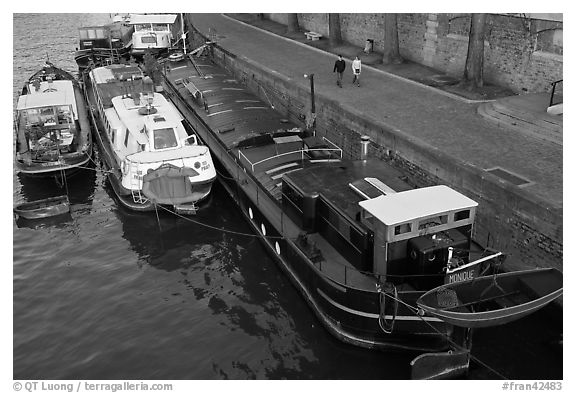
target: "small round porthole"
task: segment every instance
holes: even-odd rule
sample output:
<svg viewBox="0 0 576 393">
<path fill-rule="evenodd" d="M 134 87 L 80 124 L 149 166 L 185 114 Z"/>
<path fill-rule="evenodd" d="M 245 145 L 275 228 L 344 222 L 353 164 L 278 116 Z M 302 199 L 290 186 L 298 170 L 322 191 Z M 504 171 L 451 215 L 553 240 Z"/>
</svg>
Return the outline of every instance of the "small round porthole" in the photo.
<svg viewBox="0 0 576 393">
<path fill-rule="evenodd" d="M 262 222 L 261 227 L 261 231 L 264 236 L 266 236 L 266 228 L 264 224 Z"/>
<path fill-rule="evenodd" d="M 436 259 L 436 255 L 434 254 L 430 254 L 428 257 L 428 261 L 432 262 L 433 261 Z"/>
<path fill-rule="evenodd" d="M 280 255 L 281 252 L 279 243 L 277 241 L 275 244 L 275 248 L 278 255 Z"/>
<path fill-rule="evenodd" d="M 248 211 L 250 219 L 253 219 L 254 218 L 252 209 L 251 208 L 250 206 L 248 210 Z"/>
</svg>

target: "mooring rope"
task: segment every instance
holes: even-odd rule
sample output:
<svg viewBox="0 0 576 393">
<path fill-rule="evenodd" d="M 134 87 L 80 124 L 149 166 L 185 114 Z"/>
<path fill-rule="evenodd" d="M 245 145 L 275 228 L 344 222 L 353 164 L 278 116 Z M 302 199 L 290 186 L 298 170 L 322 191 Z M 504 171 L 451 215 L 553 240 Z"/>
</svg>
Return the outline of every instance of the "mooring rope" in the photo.
<svg viewBox="0 0 576 393">
<path fill-rule="evenodd" d="M 211 229 L 230 234 L 245 236 L 257 238 L 261 238 L 262 237 L 270 239 L 291 239 L 281 236 L 258 235 L 253 233 L 247 233 L 229 230 L 223 228 L 217 227 L 195 220 L 194 220 L 187 216 L 182 215 L 165 207 L 161 205 L 157 205 L 162 209 L 178 217 L 195 224 Z"/>
</svg>

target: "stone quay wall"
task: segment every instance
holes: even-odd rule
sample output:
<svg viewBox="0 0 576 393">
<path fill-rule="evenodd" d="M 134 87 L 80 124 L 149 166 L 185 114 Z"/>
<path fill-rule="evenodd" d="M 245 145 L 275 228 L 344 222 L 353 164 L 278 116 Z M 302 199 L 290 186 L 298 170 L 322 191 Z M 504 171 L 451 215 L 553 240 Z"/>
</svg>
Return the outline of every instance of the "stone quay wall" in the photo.
<svg viewBox="0 0 576 393">
<path fill-rule="evenodd" d="M 488 14 L 485 30 L 484 78 L 487 83 L 508 88 L 517 93 L 529 93 L 550 92 L 552 82 L 563 79 L 563 22 L 557 17 L 548 18 L 544 15 L 534 15 L 529 17 L 524 14 Z M 463 75 L 467 53 L 471 14 L 441 14 L 413 13 L 411 14 L 397 14 L 398 35 L 400 53 L 405 59 L 428 66 L 448 75 L 459 78 Z M 374 39 L 374 50 L 382 52 L 384 48 L 385 23 L 384 14 L 358 13 L 344 13 L 339 15 L 343 41 L 363 48 L 367 39 Z M 297 14 L 300 28 L 306 31 L 315 31 L 327 37 L 329 33 L 328 14 Z M 286 24 L 286 14 L 264 14 L 264 17 L 282 24 Z"/>
</svg>

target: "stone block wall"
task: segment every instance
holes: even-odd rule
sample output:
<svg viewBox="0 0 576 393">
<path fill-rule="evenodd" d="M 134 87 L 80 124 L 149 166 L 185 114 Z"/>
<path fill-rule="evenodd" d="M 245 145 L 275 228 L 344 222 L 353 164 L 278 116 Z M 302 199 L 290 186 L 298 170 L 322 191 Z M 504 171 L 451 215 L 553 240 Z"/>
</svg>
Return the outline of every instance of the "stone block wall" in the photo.
<svg viewBox="0 0 576 393">
<path fill-rule="evenodd" d="M 486 23 L 484 78 L 487 83 L 506 87 L 517 93 L 526 93 L 548 92 L 553 81 L 563 79 L 563 22 L 525 18 L 520 15 L 489 14 Z M 459 78 L 463 75 L 467 53 L 471 14 L 398 14 L 398 27 L 400 54 L 408 60 L 429 66 L 449 75 Z M 374 50 L 382 52 L 384 41 L 384 14 L 354 13 L 350 14 L 340 14 L 342 37 L 344 41 L 363 48 L 367 39 L 374 39 Z M 328 36 L 328 14 L 311 14 L 298 14 L 299 25 L 302 29 L 315 31 Z M 265 14 L 272 20 L 286 24 L 285 14 Z"/>
</svg>

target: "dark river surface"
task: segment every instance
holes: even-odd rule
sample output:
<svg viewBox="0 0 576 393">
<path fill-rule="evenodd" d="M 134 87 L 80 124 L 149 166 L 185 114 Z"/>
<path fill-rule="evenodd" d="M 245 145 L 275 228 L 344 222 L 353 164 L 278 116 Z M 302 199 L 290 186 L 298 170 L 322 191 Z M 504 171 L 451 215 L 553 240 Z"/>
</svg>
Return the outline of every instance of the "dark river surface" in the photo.
<svg viewBox="0 0 576 393">
<path fill-rule="evenodd" d="M 96 164 L 68 181 L 68 191 L 72 206 L 71 216 L 37 223 L 12 222 L 13 234 L 13 379 L 165 379 L 169 380 L 226 379 L 408 379 L 411 354 L 372 352 L 339 342 L 324 329 L 257 240 L 242 217 L 219 184 L 215 184 L 209 202 L 190 220 L 164 215 L 135 213 L 119 208 L 102 173 L 96 151 Z M 506 326 L 476 331 L 469 379 L 563 379 L 562 317 L 561 312 L 549 307 L 528 318 Z M 13 104 L 24 81 L 42 66 L 47 57 L 58 66 L 71 71 L 76 71 L 73 55 L 77 40 L 77 27 L 107 22 L 108 14 L 13 14 Z M 55 182 L 24 179 L 13 173 L 13 204 L 66 193 Z"/>
</svg>

